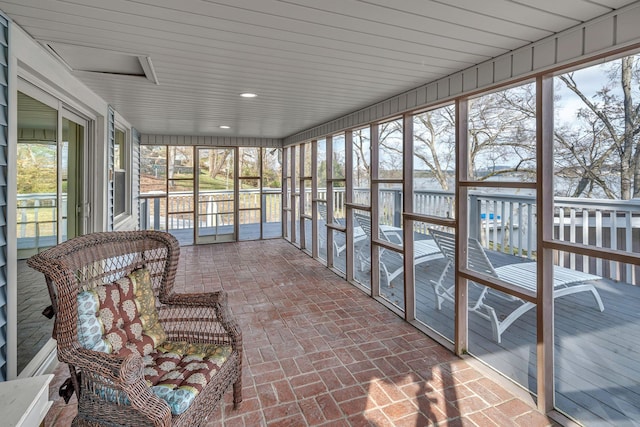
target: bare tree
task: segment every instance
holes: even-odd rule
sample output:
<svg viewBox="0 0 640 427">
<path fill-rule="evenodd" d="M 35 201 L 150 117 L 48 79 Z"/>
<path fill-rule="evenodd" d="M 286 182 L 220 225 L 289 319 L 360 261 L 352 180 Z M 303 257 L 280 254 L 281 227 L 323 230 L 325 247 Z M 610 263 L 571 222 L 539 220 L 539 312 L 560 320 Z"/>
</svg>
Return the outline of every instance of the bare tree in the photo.
<svg viewBox="0 0 640 427">
<path fill-rule="evenodd" d="M 209 175 L 212 179 L 218 176 L 225 166 L 229 167 L 227 160 L 233 151 L 232 149 L 226 149 L 222 150 L 216 149 L 210 149 L 209 152 L 208 164 L 209 168 Z"/>
<path fill-rule="evenodd" d="M 535 87 L 532 83 L 488 94 L 470 101 L 469 110 L 469 138 L 470 178 L 480 180 L 487 180 L 493 177 L 507 175 L 511 176 L 515 175 L 531 178 L 535 176 L 536 170 L 535 163 L 536 129 Z"/>
<path fill-rule="evenodd" d="M 194 148 L 190 146 L 172 146 L 168 148 L 168 164 L 167 171 L 170 187 L 176 187 L 176 182 L 173 180 L 176 174 L 179 174 L 183 167 L 189 167 L 193 168 L 194 162 L 193 163 Z"/>
<path fill-rule="evenodd" d="M 371 145 L 369 128 L 365 129 L 360 129 L 353 132 L 353 154 L 355 187 L 360 187 L 369 182 L 368 178 L 370 175 L 370 153 Z"/>
<path fill-rule="evenodd" d="M 455 107 L 452 105 L 418 114 L 414 118 L 414 156 L 426 167 L 428 172 L 440 185 L 443 190 L 449 190 L 449 178 L 455 170 Z"/>
<path fill-rule="evenodd" d="M 403 124 L 401 119 L 381 123 L 378 128 L 379 136 L 380 153 L 379 158 L 379 178 L 395 179 L 402 178 L 403 164 Z"/>
<path fill-rule="evenodd" d="M 576 120 L 568 130 L 566 126 L 556 128 L 555 139 L 571 156 L 561 169 L 566 172 L 568 165 L 576 164 L 575 173 L 579 178 L 579 182 L 573 192 L 573 196 L 590 195 L 595 188 L 599 188 L 606 197 L 626 199 L 640 196 L 640 142 L 637 137 L 640 132 L 640 105 L 636 99 L 640 82 L 640 59 L 636 56 L 628 56 L 609 64 L 603 86 L 591 97 L 580 87 L 575 78 L 575 72 L 559 76 L 560 81 L 581 100 L 583 107 L 577 110 Z M 617 181 L 612 176 L 617 177 Z"/>
<path fill-rule="evenodd" d="M 263 186 L 269 188 L 277 188 L 281 186 L 282 158 L 282 148 L 266 148 L 263 152 L 262 161 L 263 165 L 262 172 Z"/>
</svg>

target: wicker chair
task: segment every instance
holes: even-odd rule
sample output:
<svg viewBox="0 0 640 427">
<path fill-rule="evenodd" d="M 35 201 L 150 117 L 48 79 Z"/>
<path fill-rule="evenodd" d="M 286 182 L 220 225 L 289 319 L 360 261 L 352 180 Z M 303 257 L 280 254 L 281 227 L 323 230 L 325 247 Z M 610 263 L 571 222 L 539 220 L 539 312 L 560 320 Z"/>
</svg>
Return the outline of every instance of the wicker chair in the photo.
<svg viewBox="0 0 640 427">
<path fill-rule="evenodd" d="M 226 391 L 233 384 L 234 409 L 241 403 L 241 380 L 242 340 L 239 328 L 229 311 L 226 292 L 222 291 L 198 294 L 175 294 L 174 284 L 180 249 L 177 241 L 171 234 L 155 231 L 127 231 L 90 234 L 72 239 L 28 259 L 28 265 L 44 274 L 48 285 L 56 317 L 53 335 L 57 341 L 58 359 L 68 364 L 73 374 L 78 370 L 80 376 L 71 375 L 78 395 L 78 413 L 73 425 L 146 426 L 195 426 L 204 424 L 207 416 L 213 412 Z M 143 268 L 148 271 L 156 301 L 157 317 L 166 335 L 167 342 L 188 342 L 203 347 L 207 345 L 224 346 L 229 355 L 221 364 L 210 379 L 181 414 L 173 414 L 167 402 L 153 393 L 145 378 L 146 366 L 142 355 L 130 353 L 125 356 L 86 349 L 79 341 L 78 312 L 78 297 L 81 292 L 95 292 L 100 287 L 126 277 Z"/>
</svg>

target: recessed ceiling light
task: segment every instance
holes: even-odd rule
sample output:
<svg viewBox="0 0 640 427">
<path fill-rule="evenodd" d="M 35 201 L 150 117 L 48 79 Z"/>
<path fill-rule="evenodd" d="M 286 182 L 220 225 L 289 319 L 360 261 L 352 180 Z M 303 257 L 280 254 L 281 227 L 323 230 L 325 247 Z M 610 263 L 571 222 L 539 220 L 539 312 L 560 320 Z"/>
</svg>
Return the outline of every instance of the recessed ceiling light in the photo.
<svg viewBox="0 0 640 427">
<path fill-rule="evenodd" d="M 218 126 L 222 129 L 230 129 L 230 126 L 224 125 Z"/>
<path fill-rule="evenodd" d="M 257 96 L 257 94 L 253 93 L 252 93 L 246 92 L 248 93 L 244 93 L 240 94 L 241 97 L 248 98 L 253 98 Z"/>
</svg>

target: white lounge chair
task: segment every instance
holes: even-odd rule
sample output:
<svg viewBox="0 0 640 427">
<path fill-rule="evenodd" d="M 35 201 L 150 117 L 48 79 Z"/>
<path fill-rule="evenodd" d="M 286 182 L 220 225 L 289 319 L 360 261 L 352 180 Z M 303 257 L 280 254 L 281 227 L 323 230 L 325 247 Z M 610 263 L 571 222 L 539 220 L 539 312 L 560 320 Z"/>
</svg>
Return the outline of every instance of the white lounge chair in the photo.
<svg viewBox="0 0 640 427">
<path fill-rule="evenodd" d="M 360 246 L 360 251 L 364 241 L 368 240 L 368 236 L 360 225 L 356 222 L 354 225 L 354 245 L 356 248 Z M 346 239 L 338 239 L 334 238 L 333 244 L 335 252 L 335 256 L 338 257 L 345 251 L 347 246 Z M 326 203 L 322 202 L 318 202 L 317 206 L 319 217 L 327 225 L 327 210 Z M 401 233 L 401 229 L 384 225 L 380 227 L 391 235 L 395 235 L 399 229 Z M 344 219 L 338 219 L 334 218 L 333 223 L 344 227 L 345 225 Z M 325 238 L 324 233 L 320 233 L 320 237 L 323 243 Z M 398 238 L 402 238 L 398 236 Z"/>
<path fill-rule="evenodd" d="M 336 257 L 339 257 L 342 252 L 346 250 L 347 245 L 346 243 L 346 239 L 335 239 L 334 237 L 333 244 L 334 248 Z M 322 221 L 327 225 L 327 208 L 326 203 L 322 202 L 318 202 L 317 207 L 319 216 Z M 361 227 L 354 227 L 354 245 L 366 239 L 366 235 Z M 341 226 L 346 226 L 342 221 L 334 219 L 334 223 Z M 326 238 L 323 233 L 319 233 L 322 242 L 324 242 Z"/>
<path fill-rule="evenodd" d="M 414 240 L 414 266 L 432 260 L 444 257 L 433 239 L 425 239 L 423 240 Z M 380 252 L 380 264 L 385 274 L 387 286 L 391 286 L 391 282 L 399 275 L 403 272 L 403 264 L 391 271 L 391 262 L 385 262 L 385 258 L 395 254 L 399 257 L 396 252 L 382 250 Z M 380 239 L 399 245 L 403 245 L 402 235 L 403 231 L 401 228 L 385 225 L 380 225 L 379 229 Z M 354 218 L 359 225 L 363 230 L 366 236 L 370 238 L 372 234 L 371 221 L 371 217 L 359 212 L 354 212 Z M 370 261 L 362 252 L 363 247 L 360 247 L 356 254 L 361 261 L 361 266 Z M 388 251 L 390 255 L 385 255 Z"/>
<path fill-rule="evenodd" d="M 531 291 L 536 291 L 537 279 L 535 262 L 516 263 L 494 268 L 479 241 L 470 237 L 468 245 L 468 265 L 469 269 L 495 277 Z M 522 303 L 502 320 L 498 318 L 495 309 L 486 303 L 486 299 L 489 287 L 477 285 L 481 288 L 479 296 L 473 301 L 469 302 L 469 310 L 491 321 L 494 339 L 500 344 L 502 333 L 521 316 L 536 305 L 525 301 L 515 297 L 505 297 Z M 598 276 L 558 266 L 554 266 L 554 298 L 581 292 L 591 292 L 597 304 L 600 311 L 605 310 L 601 298 L 597 290 L 593 285 L 585 282 L 602 279 Z M 429 229 L 430 233 L 447 260 L 447 264 L 437 281 L 433 281 L 437 307 L 440 311 L 443 301 L 454 301 L 455 286 L 451 285 L 446 286 L 444 282 L 449 269 L 454 265 L 455 253 L 455 235 L 435 229 Z"/>
</svg>

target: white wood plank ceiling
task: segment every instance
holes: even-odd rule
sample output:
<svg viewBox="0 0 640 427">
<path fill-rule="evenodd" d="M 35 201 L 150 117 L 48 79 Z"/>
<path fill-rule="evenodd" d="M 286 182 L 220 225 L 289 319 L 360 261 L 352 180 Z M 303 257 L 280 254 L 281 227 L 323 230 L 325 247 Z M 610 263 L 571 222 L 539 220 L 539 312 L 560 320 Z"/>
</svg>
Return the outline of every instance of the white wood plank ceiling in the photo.
<svg viewBox="0 0 640 427">
<path fill-rule="evenodd" d="M 156 85 L 143 78 L 74 71 L 77 76 L 143 133 L 282 138 L 466 68 L 602 15 L 635 1 L 624 0 L 246 0 L 0 0 L 0 9 L 39 42 L 62 47 L 66 44 L 150 57 L 160 84 Z M 238 95 L 244 92 L 256 92 L 258 97 L 246 100 Z"/>
</svg>

